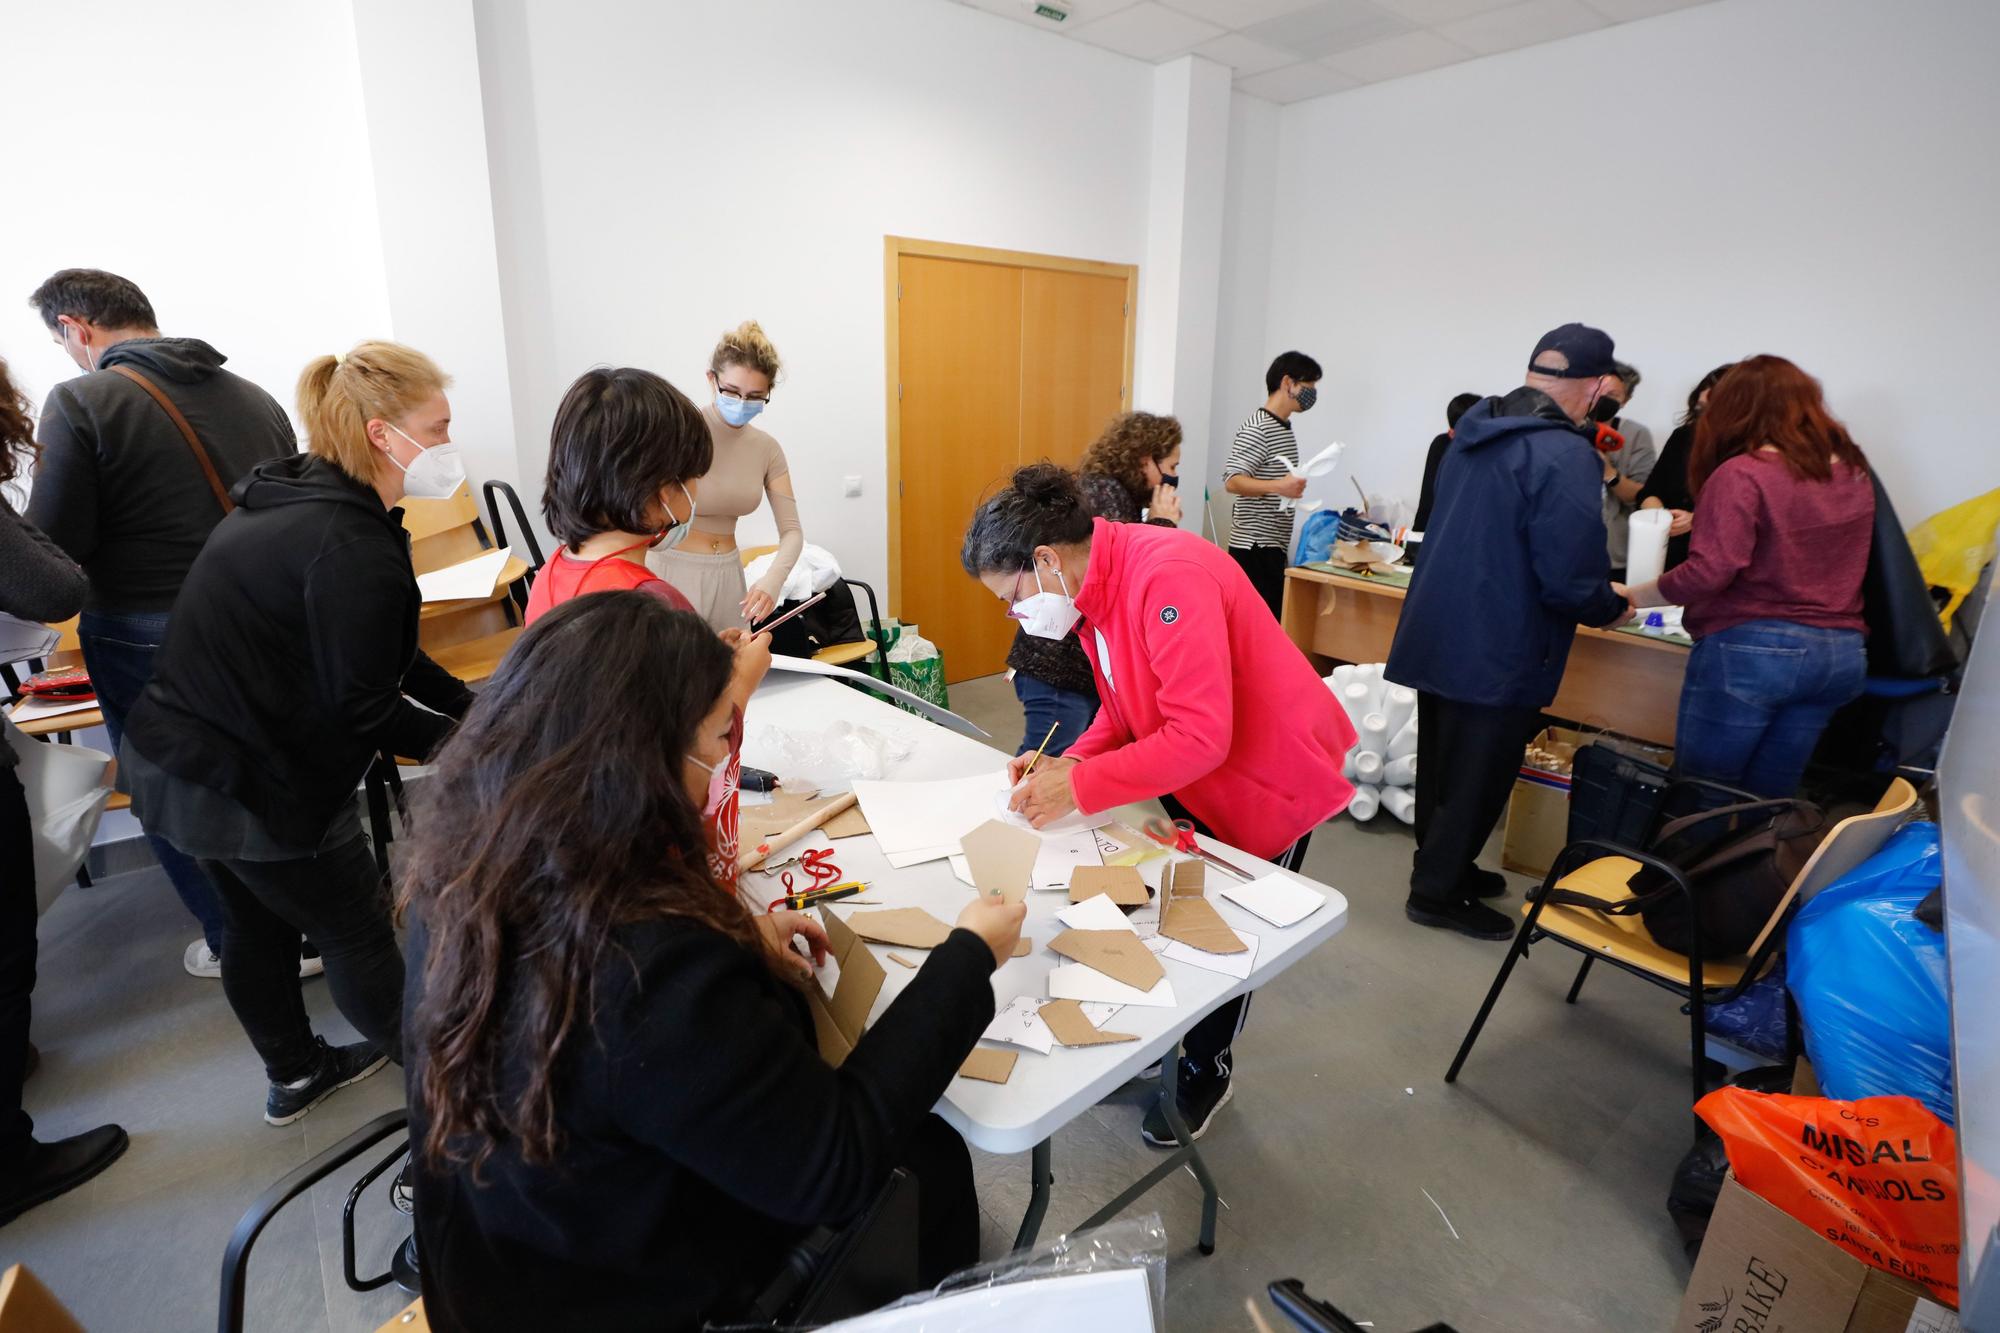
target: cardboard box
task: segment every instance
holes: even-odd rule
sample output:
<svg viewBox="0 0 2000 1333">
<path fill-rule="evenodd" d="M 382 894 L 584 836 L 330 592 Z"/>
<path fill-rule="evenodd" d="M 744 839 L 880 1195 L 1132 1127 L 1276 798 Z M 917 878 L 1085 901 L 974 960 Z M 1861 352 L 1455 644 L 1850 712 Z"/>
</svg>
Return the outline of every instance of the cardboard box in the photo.
<svg viewBox="0 0 2000 1333">
<path fill-rule="evenodd" d="M 1546 874 L 1567 842 L 1572 760 L 1576 750 L 1599 739 L 1598 734 L 1554 726 L 1545 728 L 1527 749 L 1509 805 L 1501 856 L 1505 869 L 1540 877 Z M 1672 751 L 1619 737 L 1614 739 L 1618 748 L 1665 766 L 1671 765 Z"/>
<path fill-rule="evenodd" d="M 1961 1333 L 1956 1313 L 1932 1300 L 1924 1287 L 1865 1264 L 1739 1184 L 1732 1175 L 1725 1180 L 1674 1328 L 1675 1333 Z"/>
</svg>

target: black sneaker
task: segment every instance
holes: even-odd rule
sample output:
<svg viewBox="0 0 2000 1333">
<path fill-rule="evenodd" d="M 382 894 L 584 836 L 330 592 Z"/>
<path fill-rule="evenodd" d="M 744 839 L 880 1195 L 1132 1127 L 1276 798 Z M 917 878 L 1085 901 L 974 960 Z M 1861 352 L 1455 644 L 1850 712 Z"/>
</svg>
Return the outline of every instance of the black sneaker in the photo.
<svg viewBox="0 0 2000 1333">
<path fill-rule="evenodd" d="M 1177 1090 L 1178 1107 L 1191 1139 L 1198 1140 L 1203 1136 L 1218 1111 L 1228 1103 L 1233 1093 L 1233 1082 L 1229 1073 L 1192 1075 L 1184 1061 Z M 1178 1148 L 1180 1143 L 1166 1117 L 1161 1099 L 1157 1097 L 1142 1120 L 1142 1139 L 1148 1146 L 1164 1149 Z"/>
<path fill-rule="evenodd" d="M 1459 889 L 1470 898 L 1490 899 L 1504 896 L 1508 891 L 1508 883 L 1501 873 L 1474 865 L 1459 881 Z"/>
<path fill-rule="evenodd" d="M 26 1210 L 53 1199 L 82 1184 L 104 1170 L 126 1150 L 130 1140 L 120 1125 L 105 1125 L 75 1136 L 48 1143 L 31 1141 L 21 1162 L 0 1184 L 0 1225 L 5 1225 Z"/>
<path fill-rule="evenodd" d="M 1406 901 L 1405 913 L 1408 919 L 1421 925 L 1452 930 L 1476 939 L 1502 941 L 1511 939 L 1515 932 L 1515 923 L 1506 915 L 1468 899 L 1443 902 L 1411 895 Z"/>
<path fill-rule="evenodd" d="M 387 1057 L 366 1041 L 335 1047 L 329 1046 L 324 1039 L 315 1037 L 321 1051 L 318 1069 L 298 1087 L 275 1083 L 270 1085 L 264 1118 L 269 1125 L 286 1126 L 298 1120 L 338 1089 L 365 1079 L 387 1064 Z"/>
</svg>

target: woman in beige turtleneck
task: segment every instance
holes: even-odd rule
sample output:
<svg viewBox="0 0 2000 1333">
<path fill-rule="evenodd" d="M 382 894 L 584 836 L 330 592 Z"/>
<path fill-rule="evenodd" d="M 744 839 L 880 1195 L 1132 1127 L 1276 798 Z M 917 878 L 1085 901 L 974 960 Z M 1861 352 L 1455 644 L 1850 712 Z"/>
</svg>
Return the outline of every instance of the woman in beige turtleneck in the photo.
<svg viewBox="0 0 2000 1333">
<path fill-rule="evenodd" d="M 783 583 L 801 554 L 804 541 L 787 461 L 776 439 L 749 423 L 766 407 L 780 364 L 777 352 L 757 322 L 749 320 L 720 337 L 707 375 L 712 401 L 702 409 L 715 446 L 710 470 L 693 485 L 696 507 L 691 529 L 677 547 L 648 552 L 647 565 L 682 594 L 717 630 L 757 623 L 771 614 Z M 779 545 L 770 569 L 754 588 L 746 584 L 735 535 L 737 519 L 753 513 L 767 496 L 778 528 Z"/>
</svg>

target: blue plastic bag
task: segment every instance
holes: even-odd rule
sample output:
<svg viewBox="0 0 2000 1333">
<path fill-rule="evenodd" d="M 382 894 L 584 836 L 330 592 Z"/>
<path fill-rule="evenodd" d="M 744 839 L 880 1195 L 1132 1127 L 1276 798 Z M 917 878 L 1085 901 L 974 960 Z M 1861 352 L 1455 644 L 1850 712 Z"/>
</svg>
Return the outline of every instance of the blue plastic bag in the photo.
<svg viewBox="0 0 2000 1333">
<path fill-rule="evenodd" d="M 1875 855 L 1822 891 L 1801 909 L 1790 927 L 1787 949 L 1788 980 L 1805 1030 L 1805 1047 L 1824 1095 L 1841 1100 L 1900 1094 L 1914 1096 L 1947 1123 L 1954 1123 L 1946 952 L 1943 934 L 1914 919 L 1913 910 L 1941 881 L 1939 830 L 1935 822 L 1915 821 L 1896 832 Z"/>
<path fill-rule="evenodd" d="M 1301 526 L 1294 564 L 1305 564 L 1327 561 L 1331 556 L 1333 545 L 1337 537 L 1339 513 L 1323 508 L 1311 514 Z"/>
<path fill-rule="evenodd" d="M 1710 1035 L 1730 1042 L 1754 1054 L 1773 1060 L 1784 1060 L 1787 1056 L 1787 1013 L 1784 962 L 1782 957 L 1772 970 L 1753 984 L 1733 1002 L 1706 1007 L 1704 1018 L 1705 1031 Z"/>
</svg>

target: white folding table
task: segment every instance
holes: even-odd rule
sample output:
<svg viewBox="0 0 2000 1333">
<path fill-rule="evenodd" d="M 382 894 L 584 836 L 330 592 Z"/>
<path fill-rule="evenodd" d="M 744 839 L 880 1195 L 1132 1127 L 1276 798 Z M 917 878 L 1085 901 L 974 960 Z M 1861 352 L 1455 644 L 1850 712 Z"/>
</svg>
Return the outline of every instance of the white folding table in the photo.
<svg viewBox="0 0 2000 1333">
<path fill-rule="evenodd" d="M 1019 1048 L 1019 1059 L 1005 1085 L 955 1078 L 936 1110 L 970 1142 L 991 1153 L 1031 1152 L 1032 1194 L 1015 1245 L 1022 1249 L 1034 1241 L 1047 1207 L 1050 1185 L 1050 1140 L 1056 1131 L 1158 1060 L 1167 1117 L 1182 1146 L 1085 1223 L 1084 1230 L 1109 1219 L 1186 1162 L 1204 1189 L 1201 1252 L 1212 1253 L 1218 1189 L 1177 1111 L 1174 1084 L 1180 1044 L 1191 1027 L 1225 1003 L 1260 988 L 1345 926 L 1347 901 L 1338 890 L 1298 877 L 1327 896 L 1326 904 L 1286 930 L 1257 918 L 1213 892 L 1231 881 L 1211 866 L 1208 879 L 1211 901 L 1230 925 L 1259 937 L 1254 967 L 1246 980 L 1162 958 L 1178 1003 L 1172 1008 L 1127 1005 L 1111 1020 L 1114 1030 L 1136 1034 L 1137 1042 L 1055 1049 L 1047 1057 Z M 745 763 L 760 766 L 760 751 L 769 752 L 764 728 L 814 733 L 839 720 L 911 739 L 912 756 L 886 778 L 902 781 L 960 778 L 992 771 L 1006 762 L 995 750 L 831 680 L 773 674 L 755 696 L 746 716 Z M 943 859 L 900 870 L 891 867 L 872 836 L 836 842 L 836 857 L 845 878 L 869 881 L 865 897 L 886 907 L 922 907 L 948 923 L 956 919 L 971 893 Z M 1068 905 L 1066 893 L 1032 892 L 1023 933 L 1035 947 L 997 970 L 992 979 L 997 1008 L 1022 995 L 1047 996 L 1047 975 L 1058 960 L 1045 946 L 1063 927 L 1054 914 Z M 874 1022 L 915 973 L 889 961 L 887 981 L 870 1016 Z M 1261 876 L 1279 868 L 1205 837 L 1203 846 Z M 1123 813 L 1136 829 L 1150 812 L 1136 808 Z"/>
</svg>

